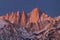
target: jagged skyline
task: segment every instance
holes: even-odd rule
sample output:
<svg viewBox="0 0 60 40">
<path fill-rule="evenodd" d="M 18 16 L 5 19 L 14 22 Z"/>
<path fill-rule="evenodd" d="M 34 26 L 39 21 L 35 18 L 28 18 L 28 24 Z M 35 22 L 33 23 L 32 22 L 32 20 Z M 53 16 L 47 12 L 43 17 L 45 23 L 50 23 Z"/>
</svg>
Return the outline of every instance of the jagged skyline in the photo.
<svg viewBox="0 0 60 40">
<path fill-rule="evenodd" d="M 19 10 L 21 12 L 23 9 L 25 12 L 29 12 L 36 7 L 41 9 L 42 11 L 46 13 L 50 16 L 54 17 L 60 15 L 60 0 L 43 0 L 45 1 L 41 0 L 0 0 L 0 15 L 5 15 L 3 14 L 9 13 L 13 11 L 15 12 Z"/>
<path fill-rule="evenodd" d="M 56 17 L 53 18 L 46 14 L 47 13 L 41 12 L 42 11 L 38 8 L 33 8 L 35 9 L 31 9 L 33 10 L 28 14 L 23 11 L 22 14 L 18 11 L 15 13 L 16 12 L 12 12 L 9 14 L 7 13 L 6 15 L 2 16 L 0 16 L 0 39 L 3 40 L 55 40 L 53 39 L 57 40 L 60 40 L 60 16 Z"/>
</svg>

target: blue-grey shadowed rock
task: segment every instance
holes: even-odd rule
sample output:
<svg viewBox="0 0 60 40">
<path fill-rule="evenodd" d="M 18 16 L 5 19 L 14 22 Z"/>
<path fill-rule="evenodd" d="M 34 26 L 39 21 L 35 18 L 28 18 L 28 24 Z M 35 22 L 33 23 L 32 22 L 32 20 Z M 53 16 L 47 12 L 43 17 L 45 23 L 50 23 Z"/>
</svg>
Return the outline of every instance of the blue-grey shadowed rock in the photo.
<svg viewBox="0 0 60 40">
<path fill-rule="evenodd" d="M 36 8 L 31 11 L 33 12 L 29 12 L 31 13 L 25 15 L 24 11 L 23 14 L 24 15 L 20 15 L 19 11 L 17 15 L 15 12 L 15 15 L 13 11 L 11 14 L 3 15 L 5 16 L 0 16 L 0 39 L 3 40 L 60 40 L 60 16 L 56 17 L 58 18 L 53 18 L 49 16 L 43 12 L 42 12 L 37 8 Z M 18 16 L 18 14 L 19 14 L 19 15 Z"/>
</svg>

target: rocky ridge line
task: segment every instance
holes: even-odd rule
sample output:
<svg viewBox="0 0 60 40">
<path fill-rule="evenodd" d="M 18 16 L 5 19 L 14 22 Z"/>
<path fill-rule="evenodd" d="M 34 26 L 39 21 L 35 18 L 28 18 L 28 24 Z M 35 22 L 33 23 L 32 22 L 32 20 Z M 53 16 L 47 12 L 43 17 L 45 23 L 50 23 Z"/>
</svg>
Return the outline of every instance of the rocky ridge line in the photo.
<svg viewBox="0 0 60 40">
<path fill-rule="evenodd" d="M 32 38 L 34 39 L 37 38 L 37 40 L 40 39 L 40 40 L 44 40 L 44 38 L 42 38 L 46 35 L 49 37 L 48 35 L 49 35 L 49 31 L 51 31 L 52 30 L 53 32 L 55 32 L 55 31 L 60 28 L 60 16 L 53 18 L 49 16 L 46 13 L 43 12 L 41 12 L 41 10 L 38 9 L 38 8 L 33 9 L 29 14 L 25 13 L 23 10 L 22 14 L 18 11 L 16 13 L 13 12 L 9 14 L 8 13 L 6 15 L 3 16 L 0 16 L 0 19 L 6 20 L 5 21 L 7 21 L 12 24 L 11 25 L 9 24 L 9 25 L 4 25 L 4 27 L 7 26 L 9 29 L 12 30 L 14 33 L 17 33 L 18 36 L 18 33 L 21 33 L 21 32 L 24 34 L 21 34 L 21 37 L 25 39 L 26 38 L 32 39 Z M 19 28 L 20 26 L 21 28 Z M 58 34 L 60 35 L 59 33 Z M 26 31 L 26 30 L 28 30 Z M 20 31 L 22 31 L 20 32 Z M 46 33 L 48 33 L 46 34 Z M 19 30 L 19 31 L 18 30 Z M 25 30 L 25 31 L 24 30 Z M 18 32 L 17 32 L 18 31 Z M 54 33 L 55 34 L 55 33 Z M 10 35 L 10 34 L 9 34 Z M 19 34 L 20 35 L 20 34 Z M 16 35 L 15 36 L 16 36 Z M 42 36 L 41 35 L 42 35 Z M 41 36 L 41 37 L 40 37 Z M 59 36 L 60 37 L 60 36 Z M 46 37 L 45 38 L 46 38 Z M 40 38 L 41 38 L 41 39 Z M 58 38 L 59 39 L 59 38 Z M 48 40 L 48 39 L 47 39 Z M 52 39 L 51 40 L 52 40 Z"/>
</svg>

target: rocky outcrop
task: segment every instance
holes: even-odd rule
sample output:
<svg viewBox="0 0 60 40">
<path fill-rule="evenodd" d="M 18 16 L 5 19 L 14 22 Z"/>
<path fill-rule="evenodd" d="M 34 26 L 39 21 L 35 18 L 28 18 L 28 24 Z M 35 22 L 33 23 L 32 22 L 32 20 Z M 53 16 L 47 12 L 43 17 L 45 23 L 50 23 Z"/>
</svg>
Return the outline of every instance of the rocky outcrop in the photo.
<svg viewBox="0 0 60 40">
<path fill-rule="evenodd" d="M 34 8 L 30 14 L 30 22 L 35 23 L 37 23 L 39 19 L 39 14 L 40 16 L 39 10 L 40 9 L 36 8 L 35 9 Z"/>
<path fill-rule="evenodd" d="M 26 26 L 26 15 L 24 11 L 22 13 L 21 20 L 21 24 L 20 22 L 21 26 L 24 26 L 22 27 Z"/>
<path fill-rule="evenodd" d="M 21 16 L 19 11 L 17 11 L 16 16 L 16 23 L 19 24 L 20 24 L 20 22 Z"/>
<path fill-rule="evenodd" d="M 19 11 L 18 11 L 14 13 L 15 12 L 9 13 L 5 14 L 7 15 L 1 16 L 0 15 L 0 39 L 3 38 L 2 40 L 6 40 L 4 39 L 8 40 L 8 35 L 9 37 L 9 40 L 11 39 L 12 40 L 52 40 L 57 39 L 55 40 L 60 40 L 59 36 L 60 38 L 59 34 L 60 36 L 60 16 L 53 18 L 47 15 L 46 13 L 42 12 L 40 12 L 42 11 L 37 8 L 36 8 L 34 9 L 28 14 L 23 11 L 21 14 Z M 2 19 L 3 21 L 2 23 L 1 21 Z M 13 36 L 10 37 L 11 34 Z M 50 38 L 53 37 L 55 38 Z M 3 32 L 3 36 L 2 34 Z M 8 24 L 5 24 L 6 23 Z M 2 26 L 3 26 L 3 27 L 2 28 Z M 9 30 L 10 30 L 10 31 L 9 32 Z M 2 32 L 2 33 L 1 34 L 1 32 Z M 55 36 L 55 34 L 56 34 L 56 35 Z M 59 37 L 56 37 L 57 36 Z"/>
</svg>

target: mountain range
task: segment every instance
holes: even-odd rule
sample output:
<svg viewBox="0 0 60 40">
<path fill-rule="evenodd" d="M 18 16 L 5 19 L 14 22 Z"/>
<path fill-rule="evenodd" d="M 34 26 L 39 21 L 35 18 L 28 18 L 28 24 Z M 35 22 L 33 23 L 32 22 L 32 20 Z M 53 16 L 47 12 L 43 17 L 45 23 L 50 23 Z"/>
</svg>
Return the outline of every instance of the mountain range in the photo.
<svg viewBox="0 0 60 40">
<path fill-rule="evenodd" d="M 60 40 L 60 16 L 55 17 L 53 18 L 40 10 L 39 8 L 34 8 L 31 12 L 27 13 L 24 11 L 23 10 L 21 14 L 19 11 L 10 13 L 5 14 L 7 15 L 0 16 L 0 40 Z"/>
</svg>

